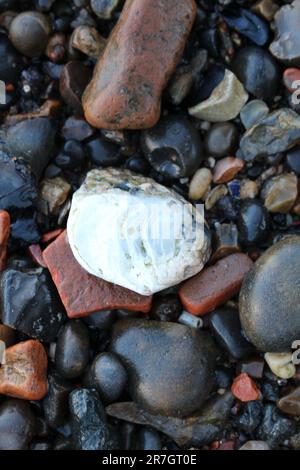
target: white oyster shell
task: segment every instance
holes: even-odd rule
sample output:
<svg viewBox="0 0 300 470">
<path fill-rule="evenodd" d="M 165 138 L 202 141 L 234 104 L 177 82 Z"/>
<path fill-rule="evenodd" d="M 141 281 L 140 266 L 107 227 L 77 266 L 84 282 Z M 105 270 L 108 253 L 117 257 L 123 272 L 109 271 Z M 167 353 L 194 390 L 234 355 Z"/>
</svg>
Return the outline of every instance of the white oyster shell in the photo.
<svg viewBox="0 0 300 470">
<path fill-rule="evenodd" d="M 210 255 L 210 238 L 204 222 L 203 214 L 173 191 L 162 186 L 151 179 L 136 175 L 127 170 L 114 169 L 96 170 L 88 173 L 85 181 L 79 190 L 74 194 L 67 227 L 69 241 L 73 254 L 82 267 L 91 274 L 144 295 L 149 295 L 179 283 L 202 270 Z"/>
</svg>

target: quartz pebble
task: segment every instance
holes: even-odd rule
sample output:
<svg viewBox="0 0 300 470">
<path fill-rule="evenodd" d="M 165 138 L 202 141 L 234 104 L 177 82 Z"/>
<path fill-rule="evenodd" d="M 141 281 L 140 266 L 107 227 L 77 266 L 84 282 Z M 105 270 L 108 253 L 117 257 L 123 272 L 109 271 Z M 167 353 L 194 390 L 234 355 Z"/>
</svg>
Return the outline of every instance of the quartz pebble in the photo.
<svg viewBox="0 0 300 470">
<path fill-rule="evenodd" d="M 212 172 L 207 168 L 202 168 L 198 170 L 197 170 L 193 176 L 190 182 L 189 189 L 189 199 L 194 200 L 198 200 L 203 198 L 207 192 L 212 181 Z"/>
<path fill-rule="evenodd" d="M 226 183 L 230 181 L 244 168 L 245 162 L 238 158 L 231 157 L 227 157 L 218 161 L 214 169 L 213 180 L 214 184 L 219 184 Z"/>
<path fill-rule="evenodd" d="M 274 213 L 282 213 L 284 214 L 289 212 L 295 203 L 298 195 L 298 181 L 297 177 L 293 174 L 281 174 L 270 181 L 265 194 L 265 199 L 264 204 L 268 211 Z"/>
<path fill-rule="evenodd" d="M 156 126 L 151 129 L 142 132 L 141 145 L 144 155 L 154 169 L 165 176 L 171 178 L 180 178 L 193 175 L 200 165 L 203 158 L 202 145 L 199 132 L 194 127 L 187 119 L 169 115 L 160 120 Z"/>
<path fill-rule="evenodd" d="M 247 255 L 238 253 L 227 256 L 227 257 L 220 260 L 214 265 L 204 269 L 203 272 L 197 275 L 184 283 L 179 292 L 180 299 L 186 310 L 191 313 L 196 315 L 200 315 L 208 313 L 218 306 L 224 303 L 239 292 L 242 283 L 245 276 L 252 266 L 252 261 Z"/>
<path fill-rule="evenodd" d="M 120 129 L 129 128 L 133 129 L 152 128 L 157 122 L 160 115 L 160 104 L 161 94 L 177 64 L 181 56 L 195 17 L 196 7 L 194 0 L 186 0 L 183 4 L 180 0 L 152 1 L 142 0 L 138 2 L 126 1 L 119 20 L 109 39 L 104 54 L 96 66 L 93 78 L 83 97 L 83 105 L 87 121 L 92 125 L 98 128 L 111 129 Z"/>
<path fill-rule="evenodd" d="M 264 357 L 268 365 L 274 374 L 278 377 L 284 379 L 289 379 L 294 376 L 296 372 L 296 368 L 292 361 L 292 353 L 266 353 Z"/>
<path fill-rule="evenodd" d="M 257 441 L 251 440 L 253 441 L 248 441 L 239 448 L 239 450 L 252 451 L 266 451 L 270 450 L 270 448 L 268 444 L 264 441 Z"/>
<path fill-rule="evenodd" d="M 247 402 L 260 399 L 260 392 L 257 387 L 255 383 L 246 373 L 241 373 L 234 381 L 231 390 L 234 396 L 243 402 Z"/>
<path fill-rule="evenodd" d="M 39 190 L 40 193 L 39 206 L 41 210 L 45 215 L 52 214 L 57 214 L 60 208 L 65 202 L 68 196 L 71 189 L 71 185 L 67 181 L 61 177 L 57 177 L 55 178 L 42 180 Z"/>
<path fill-rule="evenodd" d="M 16 398 L 27 400 L 41 400 L 47 394 L 47 355 L 45 349 L 39 341 L 33 340 L 29 340 L 9 347 L 5 352 L 5 363 L 0 366 L 0 394 L 7 395 Z"/>
<path fill-rule="evenodd" d="M 65 307 L 69 318 L 83 317 L 97 311 L 124 308 L 133 311 L 149 312 L 152 299 L 150 296 L 142 296 L 133 292 L 95 277 L 87 273 L 78 263 L 74 257 L 68 242 L 66 230 L 43 252 L 43 256 Z M 78 285 L 81 285 L 81 292 L 78 291 Z"/>
<path fill-rule="evenodd" d="M 199 119 L 211 122 L 221 122 L 228 121 L 237 117 L 241 110 L 248 100 L 248 94 L 245 90 L 242 84 L 232 72 L 227 69 L 224 77 L 220 84 L 215 88 L 209 98 L 190 108 L 189 109 L 189 114 Z"/>
<path fill-rule="evenodd" d="M 26 56 L 31 57 L 37 57 L 43 54 L 46 48 L 49 35 L 51 31 L 51 26 L 47 17 L 42 13 L 31 11 L 27 11 L 17 15 L 10 24 L 9 37 L 12 43 L 17 50 Z"/>
<path fill-rule="evenodd" d="M 194 411 L 200 408 L 211 389 L 213 382 L 213 370 L 215 358 L 214 347 L 211 337 L 207 334 L 185 326 L 173 323 L 149 321 L 133 319 L 120 321 L 114 324 L 111 345 L 111 351 L 119 355 L 129 374 L 129 390 L 134 401 L 150 412 L 179 417 L 188 416 Z M 135 348 L 131 348 L 134 342 Z"/>
<path fill-rule="evenodd" d="M 8 212 L 1 210 L 0 211 L 0 273 L 4 270 L 6 266 L 7 246 L 10 233 L 10 216 Z"/>
<path fill-rule="evenodd" d="M 93 275 L 127 288 L 144 295 L 149 295 L 179 283 L 200 271 L 210 256 L 210 243 L 208 233 L 204 226 L 204 220 L 199 212 L 197 220 L 192 206 L 176 193 L 158 184 L 154 180 L 133 174 L 127 170 L 106 169 L 89 171 L 83 186 L 74 194 L 67 227 L 69 241 L 73 254 L 82 267 Z M 157 244 L 157 235 L 153 237 L 153 220 L 155 220 L 161 243 Z M 184 236 L 182 236 L 182 222 L 186 223 Z M 174 229 L 169 226 L 168 219 L 173 221 Z M 101 250 L 94 249 L 99 243 L 101 239 Z M 196 235 L 198 229 L 201 236 Z M 98 222 L 95 227 L 95 217 Z M 196 224 L 193 229 L 193 219 Z M 185 219 L 181 218 L 185 212 Z"/>
<path fill-rule="evenodd" d="M 266 117 L 262 119 L 251 127 L 243 136 L 240 143 L 240 148 L 246 161 L 252 161 L 258 157 L 264 157 L 285 151 L 294 146 L 300 138 L 300 119 L 299 115 L 289 108 L 281 108 L 271 113 Z"/>
<path fill-rule="evenodd" d="M 96 28 L 86 25 L 82 25 L 84 26 L 79 26 L 73 31 L 71 39 L 71 43 L 74 48 L 93 58 L 98 59 L 101 54 L 104 50 L 106 45 L 106 40 L 102 37 L 101 37 Z"/>
<path fill-rule="evenodd" d="M 259 350 L 267 352 L 284 352 L 290 350 L 292 343 L 300 337 L 300 319 L 298 313 L 299 293 L 298 284 L 300 274 L 299 270 L 300 262 L 300 237 L 295 235 L 286 237 L 271 247 L 258 259 L 245 279 L 240 293 L 239 308 L 241 323 L 248 338 Z"/>
<path fill-rule="evenodd" d="M 269 113 L 269 109 L 265 102 L 260 100 L 252 100 L 247 103 L 242 109 L 240 115 L 241 120 L 245 128 L 248 129 L 250 128 L 260 120 L 266 117 Z"/>
<path fill-rule="evenodd" d="M 270 48 L 271 53 L 279 60 L 290 65 L 300 66 L 300 41 L 297 32 L 297 25 L 299 24 L 300 16 L 300 0 L 295 0 L 289 5 L 283 5 L 275 15 L 275 24 L 276 36 L 275 40 L 271 43 Z"/>
</svg>

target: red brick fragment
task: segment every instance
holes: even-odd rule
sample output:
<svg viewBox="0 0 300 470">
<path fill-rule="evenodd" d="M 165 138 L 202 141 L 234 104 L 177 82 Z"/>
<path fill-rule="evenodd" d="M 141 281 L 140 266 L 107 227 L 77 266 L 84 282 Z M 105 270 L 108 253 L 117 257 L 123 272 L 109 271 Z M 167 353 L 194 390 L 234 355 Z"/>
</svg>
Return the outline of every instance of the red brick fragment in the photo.
<svg viewBox="0 0 300 470">
<path fill-rule="evenodd" d="M 33 244 L 35 245 L 31 245 L 28 247 L 28 251 L 30 255 L 33 259 L 35 263 L 42 267 L 47 267 L 47 266 L 43 258 L 43 256 L 41 248 L 38 244 Z"/>
<path fill-rule="evenodd" d="M 46 233 L 42 235 L 41 239 L 41 243 L 47 243 L 54 240 L 56 238 L 65 230 L 63 229 L 57 229 Z"/>
<path fill-rule="evenodd" d="M 235 444 L 236 444 L 235 440 L 229 440 L 221 443 L 220 446 L 215 450 L 222 451 L 230 451 L 235 450 Z"/>
<path fill-rule="evenodd" d="M 246 373 L 242 373 L 235 379 L 232 385 L 231 390 L 234 396 L 242 402 L 246 402 L 258 400 L 260 397 L 260 392 L 255 383 Z"/>
<path fill-rule="evenodd" d="M 27 400 L 41 400 L 47 393 L 47 355 L 43 346 L 38 340 L 29 340 L 13 345 L 5 350 L 4 361 L 0 368 L 0 394 L 7 395 L 16 398 Z"/>
<path fill-rule="evenodd" d="M 10 217 L 9 213 L 3 210 L 0 210 L 0 272 L 2 272 L 5 268 L 6 264 L 7 248 L 8 241 L 10 233 Z"/>
<path fill-rule="evenodd" d="M 187 311 L 196 315 L 202 315 L 208 313 L 218 306 L 224 303 L 239 292 L 244 278 L 247 273 L 251 268 L 253 263 L 249 257 L 242 253 L 235 253 L 223 258 L 213 265 L 208 267 L 197 275 L 185 282 L 179 291 L 179 295 L 182 303 Z"/>
<path fill-rule="evenodd" d="M 87 316 L 96 311 L 116 309 L 127 309 L 133 311 L 147 312 L 151 309 L 152 296 L 143 296 L 120 286 L 107 282 L 88 273 L 81 267 L 74 257 L 67 239 L 66 230 L 53 242 L 43 252 L 44 259 L 55 283 L 69 318 L 75 318 Z"/>
<path fill-rule="evenodd" d="M 153 127 L 160 117 L 161 105 L 161 95 L 177 65 L 181 57 L 196 15 L 196 4 L 194 0 L 127 0 L 124 6 L 119 20 L 108 40 L 107 45 L 95 68 L 93 78 L 83 96 L 83 106 L 87 121 L 94 127 L 108 129 L 141 129 Z"/>
</svg>

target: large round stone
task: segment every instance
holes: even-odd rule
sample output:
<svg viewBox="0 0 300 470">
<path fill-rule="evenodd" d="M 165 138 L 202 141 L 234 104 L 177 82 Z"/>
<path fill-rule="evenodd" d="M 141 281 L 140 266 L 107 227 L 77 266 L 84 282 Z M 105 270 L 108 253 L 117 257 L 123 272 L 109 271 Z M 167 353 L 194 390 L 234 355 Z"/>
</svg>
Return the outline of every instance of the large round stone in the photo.
<svg viewBox="0 0 300 470">
<path fill-rule="evenodd" d="M 129 373 L 129 391 L 133 400 L 150 412 L 173 416 L 187 416 L 199 409 L 208 396 L 213 384 L 215 360 L 215 353 L 214 342 L 209 334 L 192 329 L 186 326 L 173 323 L 130 319 L 118 321 L 113 328 L 111 351 L 119 355 Z"/>
<path fill-rule="evenodd" d="M 260 257 L 246 277 L 241 290 L 239 302 L 241 323 L 248 338 L 259 350 L 270 352 L 280 352 L 289 351 L 294 340 L 300 340 L 300 236 L 287 236 L 270 248 Z"/>
<path fill-rule="evenodd" d="M 73 254 L 81 266 L 88 272 L 109 282 L 114 283 L 143 295 L 148 295 L 177 284 L 201 271 L 210 254 L 210 242 L 202 214 L 175 192 L 158 184 L 154 180 L 137 175 L 127 170 L 109 168 L 105 170 L 94 170 L 89 172 L 83 185 L 74 195 L 68 223 L 68 238 Z"/>
</svg>

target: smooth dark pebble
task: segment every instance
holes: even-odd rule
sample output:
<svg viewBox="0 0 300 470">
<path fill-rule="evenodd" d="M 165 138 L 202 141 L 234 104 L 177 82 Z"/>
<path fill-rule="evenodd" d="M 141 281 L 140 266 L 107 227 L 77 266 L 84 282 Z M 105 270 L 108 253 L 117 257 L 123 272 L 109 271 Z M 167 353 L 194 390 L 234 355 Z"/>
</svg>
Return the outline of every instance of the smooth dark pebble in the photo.
<svg viewBox="0 0 300 470">
<path fill-rule="evenodd" d="M 114 353 L 104 352 L 95 357 L 90 369 L 90 383 L 92 387 L 97 389 L 102 400 L 106 403 L 111 403 L 116 401 L 119 399 L 123 392 L 127 383 L 127 373 L 125 368 L 119 359 Z"/>
</svg>

